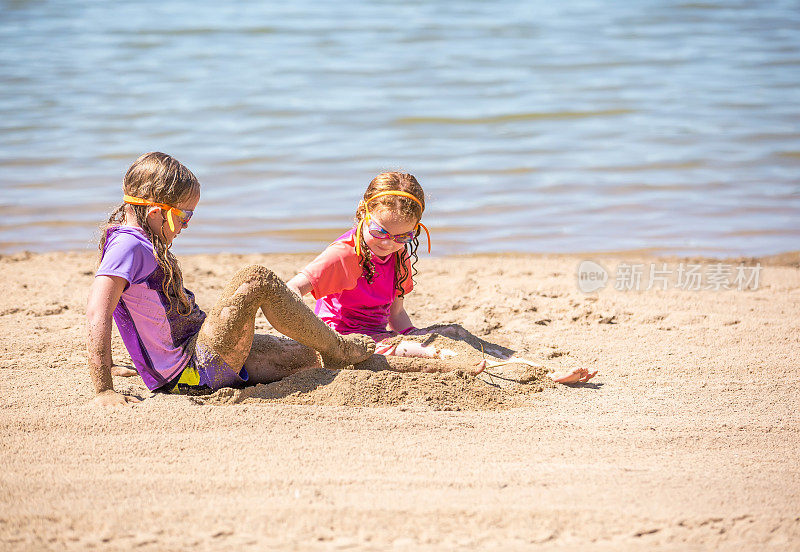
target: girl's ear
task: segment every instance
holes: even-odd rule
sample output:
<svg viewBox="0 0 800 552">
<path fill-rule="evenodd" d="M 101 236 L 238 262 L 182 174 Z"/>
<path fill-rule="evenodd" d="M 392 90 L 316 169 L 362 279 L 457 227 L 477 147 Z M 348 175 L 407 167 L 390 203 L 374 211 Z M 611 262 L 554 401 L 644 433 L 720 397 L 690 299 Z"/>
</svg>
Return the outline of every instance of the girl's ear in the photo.
<svg viewBox="0 0 800 552">
<path fill-rule="evenodd" d="M 151 206 L 147 209 L 146 216 L 149 217 L 153 212 L 157 211 L 161 211 L 161 207 Z"/>
</svg>

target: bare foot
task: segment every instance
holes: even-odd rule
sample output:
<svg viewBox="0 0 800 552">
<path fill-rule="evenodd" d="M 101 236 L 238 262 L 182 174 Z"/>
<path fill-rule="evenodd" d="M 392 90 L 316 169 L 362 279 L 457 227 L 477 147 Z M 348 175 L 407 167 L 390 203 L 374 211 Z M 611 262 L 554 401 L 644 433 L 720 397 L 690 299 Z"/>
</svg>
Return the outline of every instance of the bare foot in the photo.
<svg viewBox="0 0 800 552">
<path fill-rule="evenodd" d="M 128 377 L 132 377 L 138 375 L 138 374 L 135 370 L 131 369 L 121 366 L 117 365 L 113 365 L 111 369 L 111 373 L 115 376 Z"/>
<path fill-rule="evenodd" d="M 552 373 L 547 375 L 555 382 L 565 384 L 572 383 L 587 382 L 595 376 L 599 371 L 590 372 L 585 368 L 575 368 L 574 370 L 561 372 Z"/>
<path fill-rule="evenodd" d="M 340 336 L 340 349 L 332 354 L 322 354 L 323 363 L 325 367 L 330 368 L 358 363 L 367 359 L 374 353 L 376 345 L 374 341 L 371 337 L 361 334 L 350 334 Z"/>
</svg>

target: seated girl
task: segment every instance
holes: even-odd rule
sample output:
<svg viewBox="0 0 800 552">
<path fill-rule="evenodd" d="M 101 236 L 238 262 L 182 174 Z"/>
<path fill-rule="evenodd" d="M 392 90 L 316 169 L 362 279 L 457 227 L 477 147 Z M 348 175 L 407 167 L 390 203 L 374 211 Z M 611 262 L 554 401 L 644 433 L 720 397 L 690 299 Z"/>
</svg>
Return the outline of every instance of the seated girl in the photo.
<svg viewBox="0 0 800 552">
<path fill-rule="evenodd" d="M 106 405 L 125 405 L 138 400 L 114 391 L 112 378 L 111 323 L 113 317 L 138 374 L 151 391 L 178 393 L 208 393 L 220 388 L 275 381 L 307 366 L 339 367 L 368 359 L 376 348 L 372 338 L 357 334 L 342 336 L 319 319 L 276 275 L 262 265 L 242 268 L 225 287 L 218 302 L 207 315 L 196 305 L 193 293 L 184 288 L 180 265 L 169 249 L 176 237 L 187 228 L 200 199 L 200 184 L 190 170 L 169 155 L 153 152 L 141 156 L 128 170 L 123 181 L 124 200 L 109 219 L 100 241 L 100 264 L 88 298 L 88 363 L 96 394 L 94 403 Z M 254 321 L 260 309 L 275 329 L 294 340 L 254 334 Z M 115 369 L 114 375 L 132 375 L 130 371 Z"/>
<path fill-rule="evenodd" d="M 447 336 L 448 332 L 440 328 L 416 329 L 404 307 L 404 297 L 413 290 L 413 258 L 416 263 L 420 231 L 426 231 L 430 253 L 430 237 L 427 229 L 420 221 L 425 208 L 424 191 L 413 175 L 396 172 L 385 172 L 372 179 L 357 208 L 354 228 L 344 233 L 286 284 L 300 296 L 311 293 L 316 300 L 315 313 L 331 327 L 341 334 L 361 333 L 371 336 L 379 343 L 376 352 L 380 354 L 417 357 L 442 358 L 455 355 L 454 351 L 424 345 L 412 340 L 386 339 L 402 335 L 418 335 L 433 332 L 441 333 Z M 557 383 L 586 382 L 595 375 L 583 367 L 571 371 L 550 375 Z M 485 367 L 484 362 L 472 370 L 476 375 Z"/>
</svg>

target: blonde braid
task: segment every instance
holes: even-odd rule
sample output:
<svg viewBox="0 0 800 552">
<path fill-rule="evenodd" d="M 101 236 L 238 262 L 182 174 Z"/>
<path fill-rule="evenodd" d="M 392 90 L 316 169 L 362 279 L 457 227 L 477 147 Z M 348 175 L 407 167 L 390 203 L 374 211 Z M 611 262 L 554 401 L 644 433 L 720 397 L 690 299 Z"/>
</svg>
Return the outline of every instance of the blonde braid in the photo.
<svg viewBox="0 0 800 552">
<path fill-rule="evenodd" d="M 100 260 L 102 260 L 103 249 L 104 249 L 107 238 L 107 232 L 108 228 L 121 224 L 124 220 L 124 214 L 125 204 L 123 203 L 113 211 L 106 222 L 101 227 L 101 234 L 99 244 Z"/>
</svg>

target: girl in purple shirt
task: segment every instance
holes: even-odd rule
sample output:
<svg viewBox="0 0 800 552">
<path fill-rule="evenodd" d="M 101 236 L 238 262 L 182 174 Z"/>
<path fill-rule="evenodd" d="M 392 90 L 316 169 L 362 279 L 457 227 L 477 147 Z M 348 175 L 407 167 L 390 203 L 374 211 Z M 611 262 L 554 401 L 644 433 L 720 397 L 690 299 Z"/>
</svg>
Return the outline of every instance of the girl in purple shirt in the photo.
<svg viewBox="0 0 800 552">
<path fill-rule="evenodd" d="M 187 227 L 200 198 L 200 184 L 190 170 L 169 155 L 153 151 L 138 158 L 128 170 L 123 181 L 124 201 L 111 216 L 100 240 L 101 260 L 87 304 L 89 369 L 96 391 L 95 404 L 122 405 L 139 400 L 113 391 L 110 322 L 114 319 L 138 374 L 151 391 L 205 393 L 224 387 L 236 387 L 251 383 L 275 381 L 303 367 L 319 366 L 316 350 L 325 366 L 340 366 L 362 361 L 372 355 L 375 345 L 370 337 L 358 334 L 342 336 L 319 319 L 275 274 L 263 266 L 249 266 L 239 271 L 227 285 L 215 307 L 206 315 L 196 304 L 193 294 L 184 288 L 180 266 L 169 249 L 174 239 Z M 294 340 L 254 334 L 254 320 L 260 309 L 275 329 Z M 130 371 L 116 367 L 114 375 L 133 375 Z"/>
</svg>

